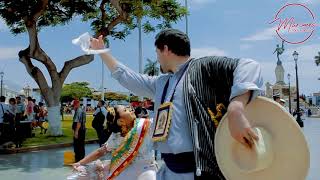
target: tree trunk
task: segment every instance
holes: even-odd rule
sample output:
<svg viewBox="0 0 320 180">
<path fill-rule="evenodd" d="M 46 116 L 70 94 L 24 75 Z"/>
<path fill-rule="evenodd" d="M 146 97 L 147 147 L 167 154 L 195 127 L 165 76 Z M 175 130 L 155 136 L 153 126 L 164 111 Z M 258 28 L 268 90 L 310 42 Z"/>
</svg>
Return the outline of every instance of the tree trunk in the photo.
<svg viewBox="0 0 320 180">
<path fill-rule="evenodd" d="M 60 136 L 62 135 L 60 111 L 60 101 L 62 86 L 67 76 L 72 69 L 89 63 L 93 61 L 93 55 L 87 55 L 81 56 L 71 60 L 65 62 L 63 69 L 58 73 L 56 69 L 55 65 L 51 60 L 40 48 L 36 48 L 36 53 L 30 52 L 30 48 L 25 49 L 19 52 L 20 61 L 25 65 L 27 71 L 30 75 L 37 83 L 48 107 L 48 113 L 49 131 L 50 135 L 55 136 Z M 49 72 L 51 78 L 52 84 L 51 88 L 48 84 L 41 70 L 37 67 L 33 65 L 31 58 L 39 61 L 45 65 Z M 41 58 L 38 56 L 42 56 Z"/>
<path fill-rule="evenodd" d="M 40 89 L 42 96 L 43 96 L 48 107 L 48 112 L 49 130 L 50 134 L 54 136 L 58 136 L 62 135 L 61 123 L 60 110 L 60 99 L 62 88 L 62 86 L 71 70 L 75 68 L 83 65 L 88 64 L 94 60 L 94 55 L 85 55 L 66 61 L 61 71 L 58 73 L 56 66 L 49 56 L 41 48 L 38 38 L 38 33 L 37 22 L 39 18 L 45 11 L 49 2 L 48 0 L 39 1 L 40 5 L 34 14 L 24 17 L 23 20 L 25 26 L 29 37 L 29 45 L 26 49 L 19 51 L 19 58 L 20 62 L 24 64 L 26 69 L 29 74 L 36 82 Z M 38 67 L 33 64 L 32 60 L 36 60 L 44 65 L 49 73 L 51 79 L 52 87 L 49 86 L 47 80 L 42 72 Z M 119 5 L 119 1 L 111 1 L 111 3 L 115 5 Z M 114 23 L 108 27 L 111 29 L 116 25 L 115 21 Z M 126 13 L 121 12 L 122 17 L 126 17 Z M 101 3 L 106 3 L 106 0 Z"/>
<path fill-rule="evenodd" d="M 48 117 L 49 127 L 48 132 L 49 132 L 51 136 L 59 136 L 63 135 L 62 129 L 61 126 L 60 106 L 51 106 L 53 107 L 48 107 Z"/>
</svg>

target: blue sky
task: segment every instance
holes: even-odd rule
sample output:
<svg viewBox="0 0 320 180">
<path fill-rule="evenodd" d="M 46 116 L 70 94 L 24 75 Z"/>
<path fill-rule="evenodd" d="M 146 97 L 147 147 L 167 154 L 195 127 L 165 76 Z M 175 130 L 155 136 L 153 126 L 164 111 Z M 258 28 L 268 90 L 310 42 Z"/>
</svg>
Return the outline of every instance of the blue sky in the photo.
<svg viewBox="0 0 320 180">
<path fill-rule="evenodd" d="M 273 28 L 275 25 L 268 24 L 274 17 L 276 13 L 281 7 L 290 2 L 296 2 L 305 4 L 314 14 L 318 25 L 320 16 L 319 12 L 320 4 L 320 0 L 299 0 L 295 1 L 281 0 L 274 1 L 268 0 L 245 0 L 241 1 L 223 0 L 189 0 L 190 11 L 189 22 L 189 34 L 191 41 L 192 51 L 192 55 L 196 57 L 208 55 L 219 55 L 239 58 L 240 57 L 251 58 L 261 63 L 263 76 L 265 82 L 275 83 L 275 78 L 274 71 L 276 64 L 276 55 L 272 54 L 275 49 L 277 43 L 281 43 L 281 39 L 277 36 Z M 286 73 L 294 74 L 294 62 L 292 56 L 294 50 L 299 51 L 299 66 L 300 84 L 301 92 L 308 95 L 313 92 L 318 92 L 320 87 L 318 77 L 320 77 L 320 67 L 315 66 L 313 57 L 320 51 L 319 26 L 316 30 L 312 37 L 305 43 L 296 45 L 289 44 L 285 44 L 285 53 L 281 56 Z M 82 54 L 80 48 L 72 44 L 71 40 L 81 34 L 90 30 L 89 24 L 81 22 L 77 17 L 71 23 L 65 26 L 50 27 L 42 30 L 39 35 L 40 42 L 42 47 L 57 65 L 58 69 L 61 69 L 65 60 L 71 59 Z M 10 33 L 1 19 L 0 21 L 0 70 L 3 69 L 5 73 L 5 79 L 21 87 L 27 84 L 36 87 L 36 83 L 27 73 L 22 63 L 18 61 L 17 54 L 20 49 L 25 48 L 28 44 L 27 34 L 22 34 L 15 36 Z M 111 40 L 111 50 L 113 55 L 119 60 L 138 72 L 138 32 L 134 31 L 127 37 L 125 41 L 117 40 Z M 73 70 L 67 79 L 66 83 L 77 81 L 88 81 L 95 88 L 99 88 L 101 80 L 101 59 L 97 55 L 93 63 Z M 144 61 L 148 58 L 155 60 L 156 56 L 154 46 L 154 38 L 157 33 L 143 34 L 143 57 Z M 127 91 L 111 78 L 109 71 L 105 70 L 105 88 L 118 91 Z M 178 23 L 173 26 L 184 31 L 185 27 L 185 21 L 184 18 Z M 40 63 L 34 63 L 40 66 L 44 70 L 45 68 Z M 296 79 L 292 76 L 292 85 Z M 302 19 L 307 19 L 307 17 L 299 17 Z"/>
</svg>

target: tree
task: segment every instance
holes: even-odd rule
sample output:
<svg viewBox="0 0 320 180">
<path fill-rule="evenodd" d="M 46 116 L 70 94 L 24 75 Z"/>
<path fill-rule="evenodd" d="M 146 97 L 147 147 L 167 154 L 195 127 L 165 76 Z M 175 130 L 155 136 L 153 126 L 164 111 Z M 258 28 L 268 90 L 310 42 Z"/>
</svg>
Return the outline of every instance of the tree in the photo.
<svg viewBox="0 0 320 180">
<path fill-rule="evenodd" d="M 75 98 L 80 99 L 84 97 L 93 97 L 92 92 L 88 86 L 89 86 L 89 83 L 87 82 L 74 82 L 70 84 L 65 84 L 62 89 L 61 100 L 63 102 L 70 101 L 74 99 Z"/>
<path fill-rule="evenodd" d="M 152 32 L 158 29 L 162 29 L 171 26 L 169 24 L 177 21 L 186 14 L 186 9 L 174 0 L 146 0 L 142 2 L 141 0 L 50 0 L 30 0 L 26 1 L 22 0 L 4 0 L 0 2 L 0 15 L 10 29 L 13 34 L 27 33 L 29 38 L 29 45 L 24 49 L 19 52 L 19 61 L 24 64 L 26 69 L 29 74 L 36 82 L 39 87 L 48 107 L 49 131 L 53 136 L 62 134 L 60 116 L 59 118 L 60 107 L 59 109 L 62 87 L 65 80 L 72 69 L 89 63 L 93 61 L 94 55 L 85 55 L 74 58 L 65 62 L 63 67 L 59 72 L 52 60 L 41 47 L 38 38 L 38 32 L 45 27 L 61 25 L 65 25 L 76 16 L 82 16 L 82 21 L 89 21 L 96 36 L 103 35 L 108 46 L 108 41 L 107 37 L 112 37 L 115 39 L 124 39 L 131 31 L 137 27 L 137 18 L 148 17 L 143 25 L 144 32 Z M 51 82 L 50 86 L 41 69 L 34 65 L 33 60 L 37 61 L 43 64 L 49 72 Z M 160 20 L 160 24 L 152 25 L 150 19 Z"/>
<path fill-rule="evenodd" d="M 140 100 L 139 101 L 139 96 L 131 96 L 130 98 L 130 102 L 139 102 Z"/>
<path fill-rule="evenodd" d="M 316 56 L 314 57 L 316 65 L 319 66 L 320 62 L 320 52 L 318 52 L 318 56 Z"/>
<path fill-rule="evenodd" d="M 157 67 L 158 61 L 153 61 L 148 58 L 147 60 L 147 64 L 145 66 L 144 73 L 149 75 L 150 76 L 155 76 L 159 75 L 159 70 L 160 72 L 158 65 Z"/>
<path fill-rule="evenodd" d="M 128 96 L 126 95 L 120 94 L 113 92 L 109 92 L 105 93 L 105 96 L 107 100 L 112 101 L 116 101 L 127 100 L 128 98 Z"/>
</svg>

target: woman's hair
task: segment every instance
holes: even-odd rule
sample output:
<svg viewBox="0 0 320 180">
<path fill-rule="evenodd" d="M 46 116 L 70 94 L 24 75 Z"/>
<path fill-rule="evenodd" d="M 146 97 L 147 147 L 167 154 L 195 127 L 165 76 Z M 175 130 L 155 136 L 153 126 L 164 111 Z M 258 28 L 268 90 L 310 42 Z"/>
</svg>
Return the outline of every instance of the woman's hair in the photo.
<svg viewBox="0 0 320 180">
<path fill-rule="evenodd" d="M 120 132 L 123 137 L 130 131 L 132 127 L 125 122 L 121 121 L 119 122 L 120 124 L 119 126 L 118 123 L 117 123 L 120 118 L 119 111 L 118 113 L 119 106 L 115 106 L 114 108 L 109 108 L 108 111 L 107 118 L 108 130 L 114 133 L 116 133 Z"/>
<path fill-rule="evenodd" d="M 117 123 L 117 121 L 120 117 L 118 110 L 118 107 L 120 106 L 116 106 L 113 108 L 108 108 L 108 112 L 106 117 L 107 123 L 107 130 L 111 133 L 116 133 L 121 132 L 121 128 Z"/>
</svg>

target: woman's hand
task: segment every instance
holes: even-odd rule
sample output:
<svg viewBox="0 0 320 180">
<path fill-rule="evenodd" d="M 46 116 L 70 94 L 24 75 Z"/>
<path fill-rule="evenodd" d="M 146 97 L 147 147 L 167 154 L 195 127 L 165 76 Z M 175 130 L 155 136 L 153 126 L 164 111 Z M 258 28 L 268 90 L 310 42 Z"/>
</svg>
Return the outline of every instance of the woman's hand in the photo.
<svg viewBox="0 0 320 180">
<path fill-rule="evenodd" d="M 79 167 L 81 167 L 81 165 L 78 161 L 77 163 L 72 164 L 73 170 L 78 171 L 79 171 Z"/>
</svg>

